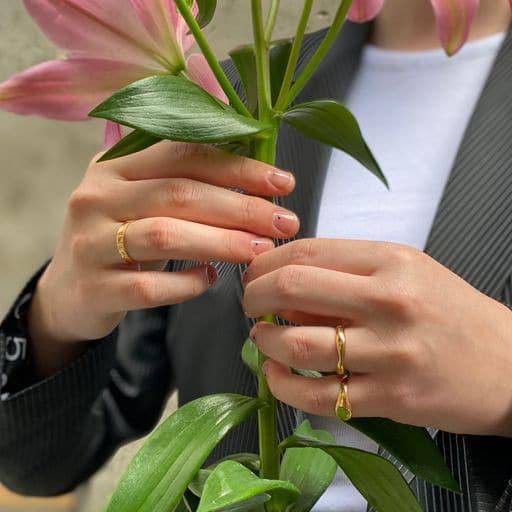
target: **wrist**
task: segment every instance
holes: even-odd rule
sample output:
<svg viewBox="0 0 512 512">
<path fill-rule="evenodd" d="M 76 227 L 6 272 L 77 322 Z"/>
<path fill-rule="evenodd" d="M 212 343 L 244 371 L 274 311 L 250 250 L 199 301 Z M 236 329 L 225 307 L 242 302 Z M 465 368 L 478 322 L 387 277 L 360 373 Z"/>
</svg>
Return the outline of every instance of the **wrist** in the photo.
<svg viewBox="0 0 512 512">
<path fill-rule="evenodd" d="M 47 275 L 48 268 L 41 277 L 38 283 L 31 303 L 28 312 L 27 320 L 31 354 L 35 370 L 39 377 L 44 378 L 56 373 L 68 365 L 86 350 L 88 343 L 74 338 L 77 336 L 67 331 L 66 327 L 59 322 L 56 307 L 57 302 L 52 297 Z"/>
</svg>

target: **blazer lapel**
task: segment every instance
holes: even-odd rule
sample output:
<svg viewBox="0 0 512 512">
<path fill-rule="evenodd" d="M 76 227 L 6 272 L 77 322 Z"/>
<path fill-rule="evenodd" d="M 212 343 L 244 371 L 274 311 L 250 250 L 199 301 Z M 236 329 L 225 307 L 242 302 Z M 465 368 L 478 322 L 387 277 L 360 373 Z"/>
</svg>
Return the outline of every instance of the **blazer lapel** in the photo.
<svg viewBox="0 0 512 512">
<path fill-rule="evenodd" d="M 495 298 L 499 298 L 507 279 L 512 273 L 512 203 L 512 146 L 510 142 L 512 131 L 512 31 L 509 31 L 468 127 L 443 195 L 426 248 L 426 252 L 483 292 Z"/>
</svg>

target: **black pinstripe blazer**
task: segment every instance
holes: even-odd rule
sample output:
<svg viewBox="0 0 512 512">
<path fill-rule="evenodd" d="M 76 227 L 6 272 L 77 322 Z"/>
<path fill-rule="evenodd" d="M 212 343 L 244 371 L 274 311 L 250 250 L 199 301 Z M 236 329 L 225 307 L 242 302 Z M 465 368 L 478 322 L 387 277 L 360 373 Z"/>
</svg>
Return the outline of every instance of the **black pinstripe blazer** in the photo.
<svg viewBox="0 0 512 512">
<path fill-rule="evenodd" d="M 147 432 L 159 418 L 165 399 L 173 389 L 178 388 L 181 404 L 210 393 L 229 392 L 255 394 L 255 380 L 242 363 L 238 354 L 251 326 L 241 307 L 240 266 L 219 264 L 220 279 L 216 287 L 200 298 L 174 307 L 130 314 L 115 334 L 92 349 L 71 367 L 50 379 L 22 390 L 0 405 L 0 480 L 19 492 L 43 495 L 63 492 L 85 480 L 123 443 Z M 512 33 L 508 34 L 468 127 L 436 216 L 426 249 L 430 255 L 488 295 L 512 304 Z M 459 496 L 433 487 L 418 480 L 412 480 L 412 485 L 427 512 L 512 512 L 512 439 L 460 436 L 440 432 L 436 440 L 464 492 Z M 279 140 L 278 165 L 295 171 L 298 184 L 296 192 L 284 201 L 285 206 L 299 213 L 302 220 L 301 237 L 310 236 L 315 228 L 319 202 L 331 150 L 284 127 Z M 361 50 L 367 37 L 368 27 L 348 24 L 333 50 L 299 100 L 325 97 L 343 99 L 357 69 Z M 257 447 L 256 422 L 251 420 L 233 431 L 215 451 L 214 458 L 236 451 L 255 451 Z M 279 429 L 282 436 L 290 433 L 300 413 L 282 404 L 279 416 Z M 309 37 L 304 46 L 300 64 L 305 63 L 324 35 L 320 32 Z M 228 65 L 231 78 L 236 81 L 236 72 Z"/>
</svg>

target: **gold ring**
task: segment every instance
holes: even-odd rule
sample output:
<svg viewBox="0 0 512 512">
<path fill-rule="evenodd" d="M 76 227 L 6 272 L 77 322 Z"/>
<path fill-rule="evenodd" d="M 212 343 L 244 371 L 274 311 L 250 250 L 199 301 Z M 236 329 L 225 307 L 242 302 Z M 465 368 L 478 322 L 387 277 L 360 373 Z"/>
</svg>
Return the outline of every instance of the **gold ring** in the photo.
<svg viewBox="0 0 512 512">
<path fill-rule="evenodd" d="M 342 377 L 345 377 L 348 373 L 345 367 L 345 360 L 346 338 L 345 329 L 341 326 L 336 327 L 336 335 L 335 333 L 336 346 L 338 354 L 338 361 L 336 371 L 337 374 Z"/>
<path fill-rule="evenodd" d="M 346 376 L 340 377 L 340 389 L 336 403 L 335 410 L 336 415 L 340 420 L 345 421 L 349 421 L 352 417 L 352 408 L 348 396 L 348 382 L 349 378 L 345 375 Z"/>
<path fill-rule="evenodd" d="M 137 262 L 132 259 L 127 251 L 125 243 L 126 237 L 126 233 L 129 226 L 133 221 L 127 221 L 120 225 L 117 231 L 116 241 L 118 253 L 126 264 L 134 264 Z"/>
</svg>

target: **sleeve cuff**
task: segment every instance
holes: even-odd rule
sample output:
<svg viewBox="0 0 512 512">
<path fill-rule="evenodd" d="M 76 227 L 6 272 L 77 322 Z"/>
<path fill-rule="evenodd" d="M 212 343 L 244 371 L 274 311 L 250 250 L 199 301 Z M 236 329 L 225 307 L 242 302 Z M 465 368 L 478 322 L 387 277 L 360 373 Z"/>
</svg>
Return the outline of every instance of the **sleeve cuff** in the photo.
<svg viewBox="0 0 512 512">
<path fill-rule="evenodd" d="M 66 415 L 66 424 L 71 425 L 83 418 L 84 411 L 90 410 L 91 406 L 108 386 L 111 370 L 115 363 L 117 330 L 106 338 L 98 342 L 88 351 L 67 368 L 48 378 L 10 395 L 0 403 L 0 428 L 2 432 L 2 440 L 0 445 L 16 440 L 19 442 L 19 432 L 33 432 L 40 429 L 42 425 L 57 421 L 59 416 Z"/>
</svg>

